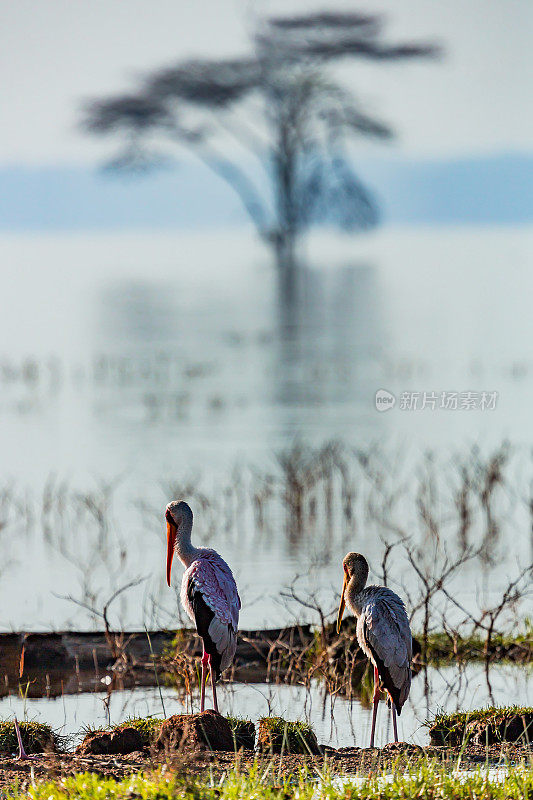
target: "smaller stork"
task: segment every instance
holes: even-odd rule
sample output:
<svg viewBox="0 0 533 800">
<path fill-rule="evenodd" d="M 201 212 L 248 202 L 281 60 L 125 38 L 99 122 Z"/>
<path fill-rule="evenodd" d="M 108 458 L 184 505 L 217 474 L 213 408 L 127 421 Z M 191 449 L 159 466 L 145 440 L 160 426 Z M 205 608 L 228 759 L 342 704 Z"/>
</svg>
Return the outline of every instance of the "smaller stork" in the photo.
<svg viewBox="0 0 533 800">
<path fill-rule="evenodd" d="M 369 570 L 368 564 L 363 555 L 356 553 L 348 553 L 343 560 L 344 579 L 337 621 L 337 633 L 340 632 L 343 613 L 347 604 L 357 618 L 356 634 L 359 645 L 374 666 L 374 683 L 373 708 L 370 747 L 374 747 L 375 729 L 381 684 L 388 694 L 391 705 L 395 743 L 398 741 L 396 714 L 400 715 L 409 694 L 411 682 L 412 636 L 404 604 L 400 597 L 386 587 L 372 585 L 365 588 Z"/>
<path fill-rule="evenodd" d="M 214 710 L 218 712 L 216 685 L 222 671 L 231 665 L 236 651 L 238 622 L 241 603 L 231 569 L 215 550 L 207 548 L 196 548 L 191 543 L 191 534 L 193 522 L 193 512 L 185 501 L 173 501 L 166 507 L 167 535 L 167 582 L 170 587 L 172 562 L 175 552 L 186 568 L 181 585 L 181 602 L 186 612 L 194 623 L 203 643 L 201 690 L 201 713 L 205 706 L 205 687 L 208 665 L 210 672 L 212 685 Z"/>
</svg>

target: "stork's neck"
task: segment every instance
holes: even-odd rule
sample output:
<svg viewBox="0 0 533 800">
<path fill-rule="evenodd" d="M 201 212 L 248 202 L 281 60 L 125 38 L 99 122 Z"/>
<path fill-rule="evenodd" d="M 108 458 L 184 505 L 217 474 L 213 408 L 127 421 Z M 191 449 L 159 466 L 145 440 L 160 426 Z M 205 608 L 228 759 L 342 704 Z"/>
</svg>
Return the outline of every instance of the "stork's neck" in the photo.
<svg viewBox="0 0 533 800">
<path fill-rule="evenodd" d="M 198 557 L 200 551 L 192 545 L 191 540 L 192 524 L 186 521 L 182 521 L 180 526 L 177 531 L 175 550 L 176 555 L 187 569 Z"/>
<path fill-rule="evenodd" d="M 345 600 L 347 604 L 352 610 L 354 614 L 358 617 L 360 616 L 364 602 L 363 593 L 366 583 L 366 578 L 361 580 L 360 576 L 353 574 L 345 590 Z"/>
</svg>

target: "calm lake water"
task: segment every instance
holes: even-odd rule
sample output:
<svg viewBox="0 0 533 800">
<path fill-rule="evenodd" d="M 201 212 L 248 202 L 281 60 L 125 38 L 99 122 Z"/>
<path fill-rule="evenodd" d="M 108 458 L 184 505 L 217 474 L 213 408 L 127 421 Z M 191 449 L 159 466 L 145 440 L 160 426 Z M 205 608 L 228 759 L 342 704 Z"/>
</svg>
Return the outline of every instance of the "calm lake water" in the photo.
<svg viewBox="0 0 533 800">
<path fill-rule="evenodd" d="M 335 438 L 358 448 L 375 441 L 413 463 L 430 447 L 446 457 L 475 443 L 488 449 L 509 437 L 527 461 L 533 441 L 532 392 L 533 342 L 533 229 L 388 230 L 360 238 L 317 236 L 307 246 L 310 267 L 303 279 L 302 302 L 290 331 L 280 326 L 275 283 L 265 255 L 245 234 L 1 236 L 2 290 L 0 294 L 0 483 L 3 514 L 9 522 L 0 532 L 7 560 L 0 582 L 3 629 L 43 629 L 93 625 L 88 614 L 56 595 L 78 595 L 84 579 L 99 598 L 137 575 L 147 578 L 118 608 L 123 623 L 137 628 L 157 612 L 159 622 L 175 622 L 175 596 L 164 587 L 163 509 L 174 486 L 196 490 L 223 503 L 227 486 L 239 465 L 267 471 L 276 469 L 276 454 L 299 439 L 317 446 Z M 371 530 L 319 525 L 309 538 L 287 543 L 281 524 L 258 533 L 249 515 L 227 535 L 205 522 L 207 514 L 196 497 L 197 540 L 218 546 L 233 566 L 242 590 L 242 626 L 280 625 L 292 615 L 276 601 L 296 573 L 307 575 L 324 594 L 340 588 L 339 563 L 347 549 L 362 549 L 377 558 L 381 548 Z M 50 481 L 67 496 L 98 490 L 106 480 L 117 482 L 106 533 L 120 535 L 121 557 L 110 566 L 89 559 L 87 517 L 76 512 L 62 517 L 61 544 L 49 545 L 58 530 L 45 531 L 42 496 Z M 401 393 L 453 392 L 498 393 L 495 410 L 402 410 Z M 519 515 L 508 534 L 514 560 L 529 551 L 529 520 Z M 397 405 L 386 413 L 377 413 L 373 397 L 380 387 L 395 394 Z M 530 476 L 518 463 L 517 477 L 528 490 Z M 479 588 L 470 581 L 460 589 L 475 595 Z"/>
<path fill-rule="evenodd" d="M 221 684 L 217 693 L 221 713 L 249 718 L 255 721 L 264 715 L 282 715 L 286 719 L 311 721 L 320 743 L 336 746 L 368 746 L 371 721 L 371 710 L 362 706 L 360 702 L 325 696 L 318 685 L 307 691 L 302 687 L 236 683 L 232 685 Z M 399 739 L 423 745 L 429 742 L 428 732 L 423 723 L 434 716 L 438 710 L 450 711 L 477 708 L 490 704 L 505 705 L 511 701 L 526 705 L 533 705 L 533 685 L 531 670 L 507 665 L 491 667 L 489 688 L 482 665 L 471 664 L 463 668 L 455 666 L 428 670 L 428 694 L 424 690 L 424 682 L 421 676 L 414 678 L 410 696 L 399 719 Z M 32 719 L 48 723 L 65 735 L 72 736 L 77 742 L 84 726 L 106 726 L 107 720 L 104 705 L 105 693 L 65 695 L 53 700 L 39 700 L 10 697 L 0 700 L 0 716 Z M 162 716 L 161 700 L 157 689 L 137 689 L 112 694 L 109 707 L 110 717 L 113 724 L 134 716 Z M 393 738 L 390 714 L 384 702 L 379 705 L 376 744 L 381 747 Z M 191 711 L 190 705 L 184 706 L 172 690 L 162 689 L 166 715 Z M 210 708 L 211 694 L 208 686 L 206 706 Z M 194 710 L 198 710 L 199 700 L 194 697 Z"/>
</svg>

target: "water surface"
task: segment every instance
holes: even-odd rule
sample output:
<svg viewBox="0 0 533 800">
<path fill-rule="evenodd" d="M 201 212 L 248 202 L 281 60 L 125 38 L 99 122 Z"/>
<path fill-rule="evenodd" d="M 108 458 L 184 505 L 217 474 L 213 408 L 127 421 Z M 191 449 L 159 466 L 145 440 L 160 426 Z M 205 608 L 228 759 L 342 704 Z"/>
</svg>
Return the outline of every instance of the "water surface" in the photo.
<svg viewBox="0 0 533 800">
<path fill-rule="evenodd" d="M 506 705 L 512 700 L 522 705 L 533 705 L 533 684 L 530 670 L 509 665 L 491 667 L 488 685 L 483 665 L 471 664 L 461 669 L 454 665 L 439 669 L 429 668 L 427 687 L 420 675 L 414 679 L 410 696 L 398 721 L 400 739 L 425 746 L 429 742 L 428 729 L 423 723 L 441 711 L 477 709 L 486 705 Z M 263 716 L 280 715 L 289 720 L 306 720 L 312 723 L 320 743 L 335 746 L 368 746 L 372 710 L 355 700 L 350 701 L 324 694 L 320 686 L 315 684 L 309 691 L 300 686 L 283 686 L 235 683 L 219 685 L 218 696 L 221 713 L 245 717 L 255 721 Z M 52 700 L 6 697 L 0 701 L 0 717 L 8 717 L 13 714 L 47 723 L 76 740 L 83 726 L 103 726 L 107 724 L 106 692 L 62 696 Z M 138 689 L 113 693 L 109 702 L 109 715 L 113 725 L 133 716 L 163 716 L 161 701 L 158 689 Z M 376 744 L 382 746 L 392 739 L 392 722 L 385 703 L 379 703 Z M 182 703 L 173 690 L 163 688 L 162 693 L 166 715 L 191 711 L 190 702 Z M 210 687 L 207 687 L 206 707 L 210 707 L 211 700 Z M 193 697 L 193 711 L 199 708 L 198 697 Z"/>
<path fill-rule="evenodd" d="M 246 235 L 115 235 L 1 236 L 0 243 L 3 277 L 0 299 L 0 484 L 16 494 L 2 536 L 11 561 L 0 582 L 3 628 L 89 627 L 93 622 L 82 610 L 54 595 L 78 595 L 84 579 L 99 596 L 138 574 L 148 579 L 120 609 L 122 621 L 137 628 L 150 618 L 156 603 L 165 607 L 167 625 L 175 618 L 175 600 L 164 590 L 162 510 L 174 489 L 190 496 L 192 488 L 240 512 L 237 494 L 226 501 L 227 483 L 239 484 L 239 464 L 266 473 L 278 469 L 276 454 L 299 439 L 317 445 L 336 438 L 355 448 L 375 442 L 413 465 L 430 446 L 448 458 L 476 443 L 488 449 L 509 437 L 528 459 L 533 431 L 531 412 L 533 319 L 528 308 L 533 289 L 533 230 L 526 228 L 387 230 L 365 237 L 330 238 L 324 234 L 310 240 L 301 301 L 289 330 L 281 325 L 275 280 L 265 255 Z M 235 569 L 245 601 L 241 620 L 245 627 L 280 624 L 291 617 L 279 604 L 279 592 L 299 573 L 312 575 L 312 584 L 329 593 L 339 583 L 338 562 L 347 549 L 360 549 L 379 559 L 381 543 L 363 518 L 353 525 L 318 521 L 312 533 L 308 527 L 294 541 L 276 516 L 267 530 L 258 530 L 252 515 L 244 513 L 227 536 L 221 516 L 209 518 L 196 497 L 197 537 L 220 548 Z M 81 495 L 116 482 L 108 527 L 128 557 L 109 567 L 89 556 L 89 514 L 75 513 L 52 526 L 51 537 L 62 537 L 62 553 L 47 545 L 41 501 L 50 480 Z M 401 392 L 453 391 L 498 392 L 496 410 L 400 410 Z M 507 559 L 523 559 L 529 548 L 528 512 L 514 518 L 505 535 L 517 550 L 504 549 Z M 385 414 L 376 413 L 373 394 L 383 387 L 398 397 L 397 407 Z M 523 501 L 530 487 L 529 465 L 516 467 L 516 494 Z M 461 588 L 475 596 L 480 586 L 470 579 Z M 28 519 L 31 531 L 27 540 L 21 535 Z M 500 575 L 502 581 L 512 566 L 508 560 Z"/>
</svg>

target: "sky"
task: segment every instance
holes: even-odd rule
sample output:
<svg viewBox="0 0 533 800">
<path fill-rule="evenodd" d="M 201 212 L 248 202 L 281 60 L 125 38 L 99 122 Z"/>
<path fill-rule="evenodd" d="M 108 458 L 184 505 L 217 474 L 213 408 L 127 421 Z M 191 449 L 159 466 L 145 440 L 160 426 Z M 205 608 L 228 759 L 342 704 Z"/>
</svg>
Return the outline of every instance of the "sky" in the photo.
<svg viewBox="0 0 533 800">
<path fill-rule="evenodd" d="M 2 129 L 0 137 L 0 185 L 13 187 L 14 169 L 26 180 L 32 170 L 38 183 L 45 176 L 59 178 L 62 169 L 94 169 L 112 152 L 108 142 L 83 135 L 76 124 L 83 99 L 126 89 L 150 69 L 187 57 L 239 54 L 247 50 L 247 34 L 260 14 L 302 12 L 313 6 L 308 0 L 249 2 L 242 0 L 47 0 L 0 0 L 0 68 L 4 77 L 0 90 Z M 353 62 L 342 70 L 342 77 L 371 111 L 393 123 L 398 135 L 392 146 L 360 146 L 359 159 L 402 159 L 432 164 L 468 159 L 482 163 L 511 155 L 529 160 L 533 151 L 533 59 L 530 54 L 533 37 L 533 2 L 526 0 L 360 0 L 356 3 L 344 1 L 327 6 L 384 13 L 389 39 L 427 40 L 443 45 L 443 59 L 392 66 Z"/>
</svg>

